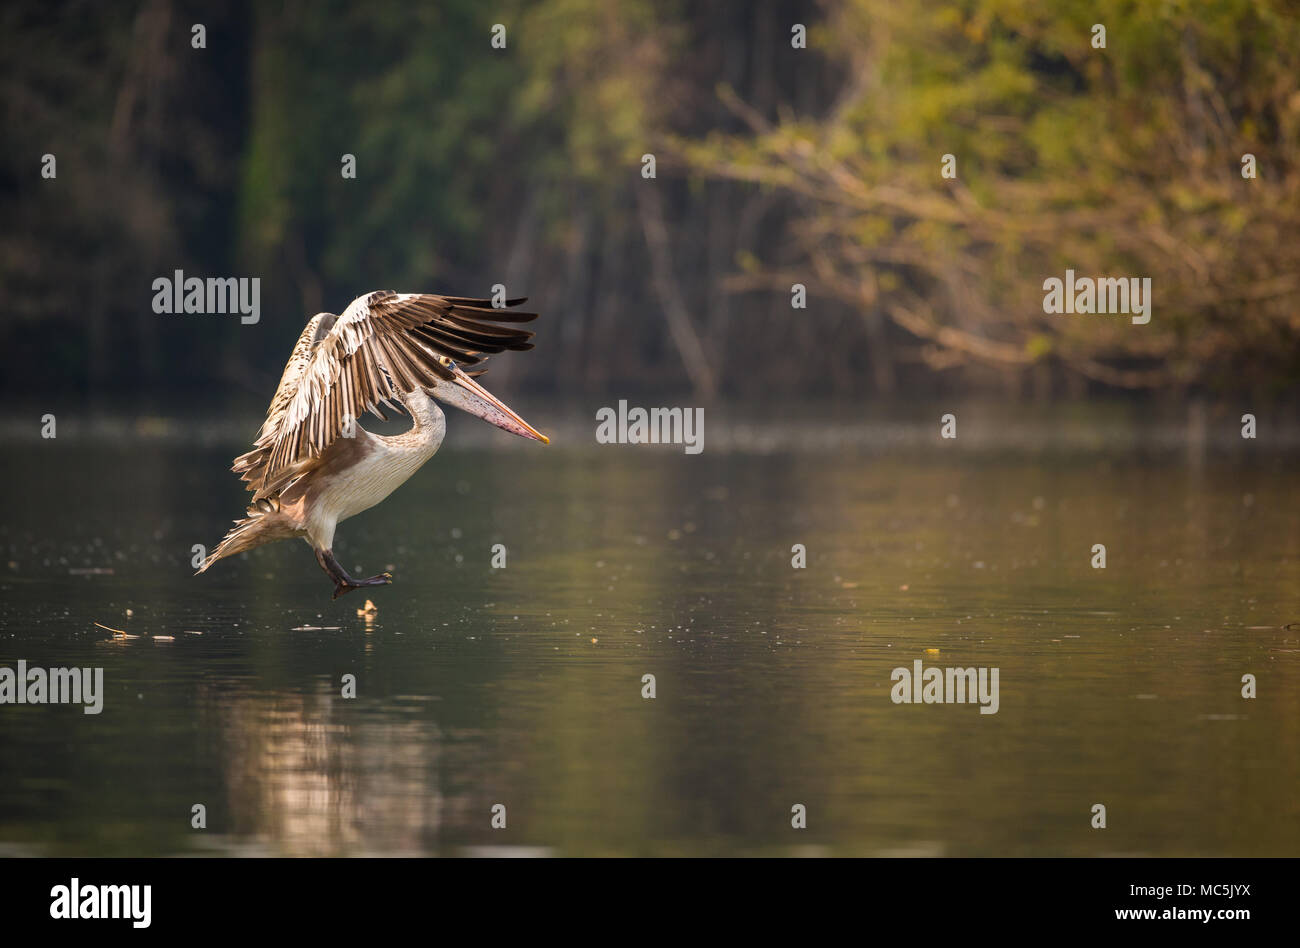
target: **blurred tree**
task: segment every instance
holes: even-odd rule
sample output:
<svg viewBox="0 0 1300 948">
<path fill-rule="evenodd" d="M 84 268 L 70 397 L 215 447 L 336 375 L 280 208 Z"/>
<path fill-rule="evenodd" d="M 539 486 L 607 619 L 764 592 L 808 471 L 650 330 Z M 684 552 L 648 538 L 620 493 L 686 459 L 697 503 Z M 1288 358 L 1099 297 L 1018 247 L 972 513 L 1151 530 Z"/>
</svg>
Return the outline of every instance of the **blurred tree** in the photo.
<svg viewBox="0 0 1300 948">
<path fill-rule="evenodd" d="M 1012 378 L 1051 363 L 1109 385 L 1128 387 L 1294 383 L 1300 369 L 1300 248 L 1293 239 L 1300 221 L 1300 91 L 1300 24 L 1286 3 L 1221 0 L 1208 4 L 1025 3 L 1014 0 L 852 0 L 829 7 L 829 20 L 813 31 L 813 44 L 852 73 L 832 113 L 820 121 L 793 116 L 772 123 L 733 93 L 724 92 L 751 132 L 680 143 L 694 166 L 711 175 L 757 183 L 789 195 L 798 211 L 790 235 L 797 248 L 792 269 L 756 268 L 731 282 L 739 290 L 780 286 L 814 275 L 819 289 L 852 304 L 873 329 L 885 318 L 923 343 L 918 353 L 932 369 L 987 365 Z M 1042 281 L 1071 268 L 1082 276 L 1151 277 L 1155 316 L 1143 327 L 1118 317 L 1044 316 Z M 1259 178 L 1242 178 L 1245 153 L 1259 159 Z M 944 154 L 956 158 L 956 178 L 939 175 Z M 1106 48 L 1093 48 L 1093 24 L 1105 25 Z"/>
<path fill-rule="evenodd" d="M 204 13 L 209 43 L 225 50 L 216 58 L 190 46 L 190 18 L 167 0 L 147 0 L 134 7 L 83 2 L 7 4 L 0 13 L 0 36 L 7 68 L 0 95 L 7 146 L 0 154 L 0 213 L 6 225 L 0 236 L 0 346 L 6 357 L 2 379 L 17 389 L 57 380 L 60 396 L 81 390 L 95 403 L 109 392 L 133 392 L 160 404 L 179 378 L 204 377 L 215 356 L 209 347 L 196 347 L 184 326 L 152 312 L 152 278 L 187 266 L 218 273 L 228 271 L 235 222 L 228 197 L 236 187 L 242 141 L 245 90 L 239 3 Z M 41 177 L 43 154 L 54 155 L 57 178 Z"/>
<path fill-rule="evenodd" d="M 545 312 L 537 359 L 498 361 L 492 377 L 571 392 L 645 389 L 785 396 L 983 389 L 1058 391 L 1099 387 L 1294 387 L 1299 376 L 1296 254 L 1299 27 L 1281 0 L 1146 4 L 1005 0 L 508 0 L 491 9 L 473 1 L 238 4 L 214 12 L 176 0 L 141 0 L 133 6 L 15 2 L 0 12 L 0 47 L 12 69 L 0 87 L 0 107 L 14 143 L 0 159 L 0 348 L 7 360 L 0 384 L 15 392 L 56 377 L 63 391 L 135 395 L 143 407 L 198 385 L 263 400 L 305 318 L 381 287 L 487 294 L 499 282 Z M 257 327 L 152 314 L 150 280 L 180 267 L 192 274 L 261 277 L 263 322 Z M 1081 275 L 1152 277 L 1155 297 L 1152 323 L 1044 315 L 1042 281 L 1072 268 Z M 57 182 L 38 175 L 45 152 L 59 156 Z M 207 50 L 190 48 L 191 23 L 207 24 Z M 791 284 L 808 285 L 808 309 L 791 309 Z M 1256 155 L 1258 178 L 1241 178 L 1242 154 Z M 791 45 L 794 24 L 809 27 L 809 49 Z M 1106 49 L 1091 46 L 1093 23 L 1106 25 Z M 656 156 L 656 178 L 641 177 L 644 154 Z M 356 178 L 341 176 L 343 155 L 355 156 Z M 495 23 L 506 27 L 506 47 L 491 46 Z M 950 153 L 957 177 L 939 176 Z"/>
</svg>

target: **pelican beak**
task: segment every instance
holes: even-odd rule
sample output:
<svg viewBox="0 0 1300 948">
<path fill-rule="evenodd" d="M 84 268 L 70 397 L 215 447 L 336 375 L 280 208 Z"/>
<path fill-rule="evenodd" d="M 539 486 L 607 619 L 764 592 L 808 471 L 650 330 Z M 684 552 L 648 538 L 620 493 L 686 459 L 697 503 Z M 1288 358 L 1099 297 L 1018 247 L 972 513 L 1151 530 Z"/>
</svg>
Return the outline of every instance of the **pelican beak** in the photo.
<svg viewBox="0 0 1300 948">
<path fill-rule="evenodd" d="M 436 398 L 486 421 L 510 433 L 549 444 L 549 439 L 531 426 L 505 404 L 488 392 L 461 369 L 453 364 L 451 368 L 455 378 L 444 382 L 430 392 Z"/>
</svg>

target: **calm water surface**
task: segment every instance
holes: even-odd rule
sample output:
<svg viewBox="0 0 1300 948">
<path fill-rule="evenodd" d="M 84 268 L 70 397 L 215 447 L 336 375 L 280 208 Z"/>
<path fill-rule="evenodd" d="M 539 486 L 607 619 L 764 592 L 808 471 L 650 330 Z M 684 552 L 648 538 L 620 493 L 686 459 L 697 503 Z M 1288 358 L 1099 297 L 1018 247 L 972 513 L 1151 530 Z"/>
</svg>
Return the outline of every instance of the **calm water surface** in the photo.
<svg viewBox="0 0 1300 948">
<path fill-rule="evenodd" d="M 454 419 L 448 446 L 385 504 L 342 525 L 335 551 L 357 576 L 392 568 L 396 584 L 369 593 L 379 612 L 360 618 L 367 590 L 330 603 L 330 585 L 302 542 L 276 544 L 191 577 L 192 544 L 214 545 L 245 499 L 227 465 L 241 445 L 35 441 L 0 448 L 7 488 L 0 509 L 0 665 L 103 666 L 106 704 L 98 717 L 69 706 L 0 706 L 0 853 L 68 855 L 243 854 L 541 854 L 1294 855 L 1300 852 L 1300 624 L 1300 571 L 1300 528 L 1294 459 L 1074 452 L 723 450 L 686 458 L 679 449 L 455 444 L 469 422 Z M 892 704 L 890 671 L 920 658 L 928 665 L 998 666 L 1001 708 Z M 1108 807 L 1108 829 L 1089 828 L 1094 803 Z M 807 830 L 789 827 L 794 803 L 808 807 Z M 1092 544 L 1107 545 L 1107 569 L 1090 568 Z M 1257 676 L 1259 698 L 1240 697 L 1244 673 Z M 807 569 L 791 569 L 793 544 L 807 546 Z M 207 806 L 207 829 L 190 828 L 193 805 Z M 493 805 L 507 806 L 507 829 L 490 828 Z M 342 676 L 356 675 L 357 698 L 341 698 Z M 507 568 L 490 567 L 496 543 L 506 546 Z M 657 698 L 641 698 L 645 674 L 656 676 Z"/>
</svg>

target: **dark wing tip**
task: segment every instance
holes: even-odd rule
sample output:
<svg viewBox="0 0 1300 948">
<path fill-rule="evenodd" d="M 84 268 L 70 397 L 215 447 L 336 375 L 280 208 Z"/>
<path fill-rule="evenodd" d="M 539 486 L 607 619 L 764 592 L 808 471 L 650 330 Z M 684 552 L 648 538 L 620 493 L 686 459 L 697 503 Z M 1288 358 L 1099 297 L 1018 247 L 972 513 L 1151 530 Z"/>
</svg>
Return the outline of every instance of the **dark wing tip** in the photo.
<svg viewBox="0 0 1300 948">
<path fill-rule="evenodd" d="M 439 297 L 452 305 L 466 305 L 485 308 L 500 308 L 493 306 L 493 301 L 489 298 L 475 298 L 448 296 Z M 510 299 L 505 300 L 505 307 L 511 307 L 520 305 L 528 300 L 527 296 L 518 298 Z"/>
<path fill-rule="evenodd" d="M 457 304 L 451 309 L 451 314 L 477 320 L 495 322 L 529 322 L 537 318 L 539 314 L 534 312 L 526 312 L 488 307 L 481 308 Z"/>
</svg>

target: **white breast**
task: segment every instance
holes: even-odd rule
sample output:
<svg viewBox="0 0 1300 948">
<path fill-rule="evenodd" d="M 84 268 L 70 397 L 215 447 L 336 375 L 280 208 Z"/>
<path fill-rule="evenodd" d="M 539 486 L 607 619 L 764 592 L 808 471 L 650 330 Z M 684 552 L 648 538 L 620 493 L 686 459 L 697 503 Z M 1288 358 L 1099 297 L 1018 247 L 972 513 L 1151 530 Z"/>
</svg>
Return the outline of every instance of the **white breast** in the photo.
<svg viewBox="0 0 1300 948">
<path fill-rule="evenodd" d="M 314 543 L 330 549 L 336 524 L 378 504 L 408 479 L 436 453 L 445 435 L 445 417 L 436 404 L 426 398 L 427 405 L 412 412 L 416 423 L 409 431 L 390 437 L 374 435 L 357 427 L 356 438 L 365 440 L 366 453 L 359 461 L 343 471 L 322 480 L 316 500 L 309 512 L 308 533 Z"/>
</svg>

